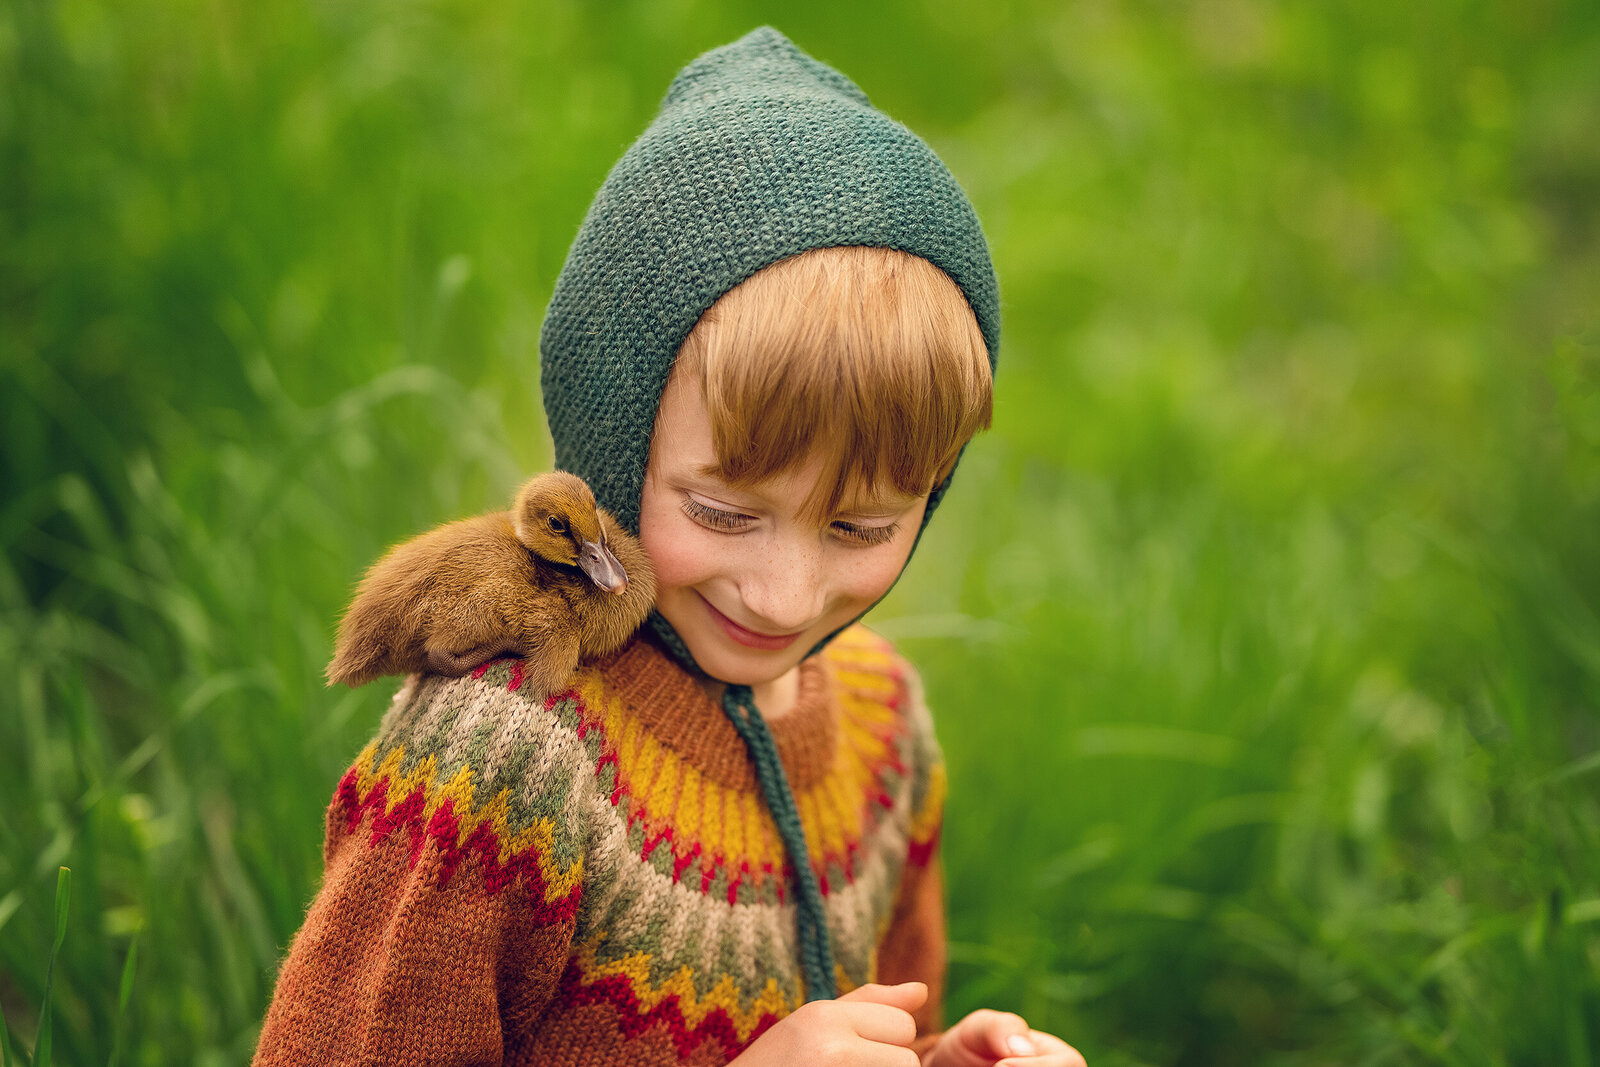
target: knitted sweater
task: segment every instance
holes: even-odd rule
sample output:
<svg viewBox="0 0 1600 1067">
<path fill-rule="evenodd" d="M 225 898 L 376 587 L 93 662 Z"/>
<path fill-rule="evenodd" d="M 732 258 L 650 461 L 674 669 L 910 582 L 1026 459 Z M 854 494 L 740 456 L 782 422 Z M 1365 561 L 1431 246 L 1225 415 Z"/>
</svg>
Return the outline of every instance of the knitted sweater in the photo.
<svg viewBox="0 0 1600 1067">
<path fill-rule="evenodd" d="M 641 636 L 607 659 L 581 669 L 569 690 L 543 701 L 527 698 L 518 660 L 497 660 L 462 680 L 413 675 L 398 693 L 377 734 L 341 780 L 327 813 L 324 881 L 282 968 L 254 1061 L 258 1064 L 724 1064 L 804 1000 L 784 851 L 742 742 L 718 706 L 652 642 Z M 857 625 L 802 664 L 798 705 L 770 724 L 800 810 L 811 861 L 821 880 L 841 991 L 869 982 L 926 981 L 932 994 L 917 1021 L 925 1044 L 937 1022 L 944 958 L 942 889 L 935 859 L 944 790 L 943 767 L 914 674 L 885 641 Z"/>
</svg>

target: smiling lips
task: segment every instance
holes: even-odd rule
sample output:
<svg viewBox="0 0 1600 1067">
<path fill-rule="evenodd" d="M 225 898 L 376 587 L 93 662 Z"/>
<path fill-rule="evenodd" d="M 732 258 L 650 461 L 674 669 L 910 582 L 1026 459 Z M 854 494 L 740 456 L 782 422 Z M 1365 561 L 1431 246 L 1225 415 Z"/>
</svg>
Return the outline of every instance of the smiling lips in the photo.
<svg viewBox="0 0 1600 1067">
<path fill-rule="evenodd" d="M 712 617 L 732 640 L 747 647 L 767 651 L 777 651 L 785 649 L 800 636 L 800 631 L 784 635 L 773 636 L 750 630 L 733 621 L 717 609 L 703 595 L 698 594 Z"/>
</svg>

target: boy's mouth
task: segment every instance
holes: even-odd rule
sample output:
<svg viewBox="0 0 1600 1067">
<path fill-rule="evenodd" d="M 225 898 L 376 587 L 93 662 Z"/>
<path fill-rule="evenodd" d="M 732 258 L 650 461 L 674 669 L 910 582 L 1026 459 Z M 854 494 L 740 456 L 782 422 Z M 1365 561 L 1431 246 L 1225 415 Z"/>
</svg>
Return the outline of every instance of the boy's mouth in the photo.
<svg viewBox="0 0 1600 1067">
<path fill-rule="evenodd" d="M 748 647 L 766 651 L 776 651 L 788 648 L 800 635 L 800 631 L 784 635 L 768 635 L 751 630 L 738 624 L 718 610 L 703 595 L 697 592 L 709 613 L 731 640 Z"/>
</svg>

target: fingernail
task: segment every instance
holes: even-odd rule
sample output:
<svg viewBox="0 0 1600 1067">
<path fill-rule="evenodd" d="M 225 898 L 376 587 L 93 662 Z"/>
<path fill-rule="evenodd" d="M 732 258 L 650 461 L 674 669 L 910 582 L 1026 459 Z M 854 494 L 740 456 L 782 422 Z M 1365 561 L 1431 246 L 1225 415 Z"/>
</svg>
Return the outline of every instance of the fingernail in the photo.
<svg viewBox="0 0 1600 1067">
<path fill-rule="evenodd" d="M 1035 1053 L 1036 1049 L 1032 1041 L 1024 1035 L 1009 1035 L 1006 1042 L 1008 1050 L 1011 1055 L 1029 1056 Z"/>
</svg>

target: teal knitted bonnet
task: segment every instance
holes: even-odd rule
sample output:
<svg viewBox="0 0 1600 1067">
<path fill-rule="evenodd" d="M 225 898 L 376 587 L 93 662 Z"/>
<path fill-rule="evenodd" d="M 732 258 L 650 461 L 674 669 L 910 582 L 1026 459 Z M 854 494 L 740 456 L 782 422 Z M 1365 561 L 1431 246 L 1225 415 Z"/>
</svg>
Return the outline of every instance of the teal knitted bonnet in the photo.
<svg viewBox="0 0 1600 1067">
<path fill-rule="evenodd" d="M 817 247 L 886 246 L 920 256 L 944 270 L 964 293 L 976 316 L 993 365 L 999 341 L 999 300 L 994 271 L 976 213 L 951 173 L 920 138 L 873 107 L 851 80 L 805 54 L 778 31 L 764 27 L 694 60 L 674 79 L 656 119 L 610 171 L 582 225 L 555 286 L 541 335 L 541 385 L 558 468 L 580 475 L 624 526 L 637 533 L 640 498 L 658 402 L 677 351 L 701 315 L 740 281 L 782 259 Z"/>
<path fill-rule="evenodd" d="M 806 55 L 776 30 L 764 27 L 694 60 L 673 80 L 657 117 L 609 172 L 582 225 L 556 283 L 541 334 L 541 385 L 558 467 L 585 478 L 598 499 L 626 528 L 638 532 L 640 501 L 657 407 L 676 354 L 701 315 L 738 283 L 779 260 L 815 248 L 850 246 L 889 247 L 925 258 L 953 278 L 974 312 L 993 366 L 999 341 L 999 307 L 995 275 L 975 211 L 949 171 L 918 136 L 872 107 L 864 93 L 843 75 Z M 801 963 L 808 999 L 834 996 L 837 989 L 819 881 L 810 866 L 795 802 L 770 734 L 746 686 L 728 685 L 722 707 L 749 748 L 765 798 L 786 846 L 795 880 Z M 688 668 L 694 662 L 668 623 L 655 614 L 655 631 Z M 930 493 L 924 526 L 949 482 Z"/>
</svg>

